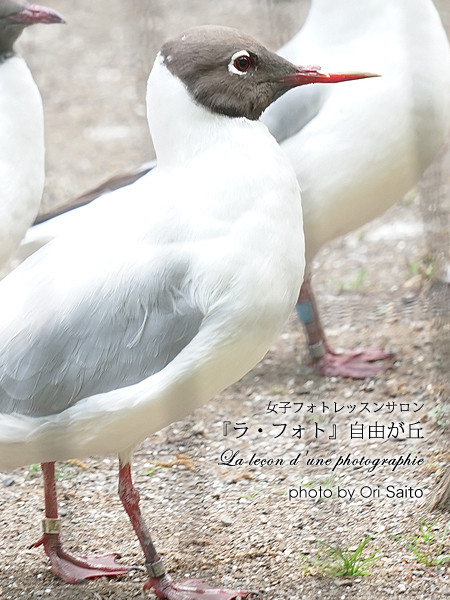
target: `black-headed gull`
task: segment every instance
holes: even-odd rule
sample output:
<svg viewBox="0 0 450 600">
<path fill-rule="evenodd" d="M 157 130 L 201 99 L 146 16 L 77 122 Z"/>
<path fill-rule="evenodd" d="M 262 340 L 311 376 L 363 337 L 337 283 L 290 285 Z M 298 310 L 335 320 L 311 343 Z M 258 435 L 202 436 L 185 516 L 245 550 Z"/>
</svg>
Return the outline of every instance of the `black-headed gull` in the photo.
<svg viewBox="0 0 450 600">
<path fill-rule="evenodd" d="M 167 575 L 139 510 L 139 496 L 132 484 L 130 462 L 133 447 L 153 432 L 181 418 L 245 374 L 262 358 L 295 306 L 304 270 L 304 247 L 300 193 L 295 173 L 278 144 L 258 119 L 264 109 L 291 88 L 308 83 L 341 81 L 369 76 L 363 73 L 328 75 L 315 68 L 296 67 L 245 35 L 227 27 L 205 26 L 189 30 L 163 45 L 149 78 L 147 95 L 148 119 L 158 159 L 157 167 L 130 187 L 121 189 L 128 205 L 125 215 L 122 202 L 110 203 L 101 228 L 94 218 L 84 229 L 82 245 L 77 233 L 51 241 L 0 282 L 0 467 L 4 469 L 40 461 L 43 467 L 46 513 L 43 536 L 36 545 L 43 545 L 55 573 L 68 582 L 127 572 L 127 568 L 115 563 L 114 556 L 77 558 L 66 552 L 61 544 L 53 461 L 115 451 L 119 454 L 119 494 L 145 555 L 149 582 L 160 599 L 229 599 L 247 594 L 243 591 L 215 590 L 193 579 L 176 586 Z"/>
<path fill-rule="evenodd" d="M 311 86 L 298 89 L 271 105 L 262 118 L 280 143 L 293 164 L 302 190 L 306 249 L 306 273 L 297 307 L 298 314 L 305 327 L 309 350 L 316 371 L 322 374 L 364 378 L 388 366 L 393 355 L 376 348 L 361 349 L 337 353 L 329 346 L 321 323 L 311 284 L 311 263 L 319 249 L 334 238 L 347 233 L 374 219 L 399 200 L 414 186 L 441 146 L 450 125 L 450 53 L 448 41 L 438 14 L 431 0 L 312 0 L 311 10 L 302 30 L 279 51 L 291 61 L 332 61 L 333 66 L 350 65 L 356 68 L 367 67 L 383 77 L 361 83 L 335 87 Z M 81 209 L 50 220 L 28 231 L 21 253 L 25 256 L 55 237 L 75 228 L 84 229 L 85 219 Z M 142 167 L 127 178 L 113 180 L 80 198 L 67 208 L 81 205 L 107 190 L 131 182 L 148 171 L 148 167 Z M 43 215 L 41 221 L 65 212 L 66 206 Z"/>
<path fill-rule="evenodd" d="M 53 10 L 18 0 L 0 0 L 0 267 L 6 263 L 18 246 L 26 231 L 33 222 L 38 212 L 44 185 L 45 172 L 44 163 L 44 127 L 42 102 L 39 91 L 25 62 L 14 50 L 14 44 L 26 27 L 38 23 L 64 23 L 63 18 Z"/>
</svg>

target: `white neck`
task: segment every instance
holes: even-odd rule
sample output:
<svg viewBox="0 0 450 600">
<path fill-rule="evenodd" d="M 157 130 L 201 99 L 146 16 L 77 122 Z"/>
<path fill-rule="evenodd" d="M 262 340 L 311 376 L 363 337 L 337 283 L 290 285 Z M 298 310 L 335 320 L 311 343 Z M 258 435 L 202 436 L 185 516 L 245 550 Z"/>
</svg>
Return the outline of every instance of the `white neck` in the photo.
<svg viewBox="0 0 450 600">
<path fill-rule="evenodd" d="M 165 67 L 161 55 L 158 55 L 149 78 L 147 88 L 147 112 L 149 127 L 156 153 L 159 166 L 166 167 L 173 165 L 179 167 L 185 164 L 208 148 L 220 143 L 221 139 L 229 137 L 231 131 L 242 126 L 247 129 L 253 125 L 258 127 L 259 123 L 249 121 L 243 118 L 238 119 L 216 114 L 194 101 L 184 84 Z"/>
</svg>

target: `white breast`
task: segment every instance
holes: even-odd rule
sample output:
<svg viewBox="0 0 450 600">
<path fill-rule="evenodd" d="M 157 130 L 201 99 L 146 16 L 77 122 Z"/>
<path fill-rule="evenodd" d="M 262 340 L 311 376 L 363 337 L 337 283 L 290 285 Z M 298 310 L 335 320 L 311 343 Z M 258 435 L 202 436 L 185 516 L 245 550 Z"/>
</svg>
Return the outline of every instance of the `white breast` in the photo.
<svg viewBox="0 0 450 600">
<path fill-rule="evenodd" d="M 303 113 L 311 112 L 313 118 L 305 124 L 298 119 L 299 127 L 291 122 L 293 129 L 281 144 L 296 170 L 302 193 L 305 227 L 307 260 L 311 259 L 323 244 L 360 226 L 378 216 L 400 199 L 414 186 L 441 146 L 450 127 L 450 49 L 445 33 L 435 8 L 430 0 L 363 0 L 356 2 L 349 0 L 313 0 L 311 12 L 304 28 L 279 52 L 294 62 L 311 61 L 330 71 L 362 70 L 377 73 L 382 77 L 318 88 L 300 89 L 287 95 L 268 109 L 268 123 L 288 121 L 294 103 L 304 107 Z"/>
<path fill-rule="evenodd" d="M 14 251 L 38 212 L 44 184 L 44 137 L 42 101 L 38 89 L 26 64 L 22 58 L 15 56 L 0 64 L 0 239 L 0 266 L 4 264 Z"/>
</svg>

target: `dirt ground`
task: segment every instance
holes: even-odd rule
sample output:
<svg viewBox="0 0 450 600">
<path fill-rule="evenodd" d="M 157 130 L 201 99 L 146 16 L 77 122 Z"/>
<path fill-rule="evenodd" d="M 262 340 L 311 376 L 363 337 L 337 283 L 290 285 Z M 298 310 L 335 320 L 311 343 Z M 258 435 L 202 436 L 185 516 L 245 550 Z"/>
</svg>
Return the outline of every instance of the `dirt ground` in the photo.
<svg viewBox="0 0 450 600">
<path fill-rule="evenodd" d="M 448 274 L 448 217 L 450 201 L 450 155 L 448 151 L 430 170 L 418 189 L 382 218 L 323 249 L 316 262 L 314 282 L 331 344 L 345 348 L 366 344 L 392 349 L 397 354 L 392 370 L 365 381 L 323 379 L 313 374 L 306 357 L 304 336 L 294 315 L 264 360 L 244 378 L 183 421 L 175 423 L 143 443 L 135 453 L 134 474 L 143 512 L 167 566 L 175 578 L 197 577 L 222 586 L 243 587 L 260 592 L 264 600 L 324 600 L 405 598 L 409 600 L 450 598 L 450 562 L 439 564 L 438 556 L 450 553 L 449 542 L 441 547 L 449 514 L 428 511 L 426 504 L 450 456 L 448 444 L 450 340 Z M 21 45 L 41 90 L 46 108 L 48 173 L 45 206 L 71 198 L 106 178 L 153 156 L 146 126 L 144 94 L 147 74 L 161 41 L 185 27 L 206 22 L 238 26 L 275 48 L 297 31 L 305 16 L 308 2 L 300 0 L 269 0 L 175 3 L 160 1 L 54 0 L 51 5 L 67 18 L 65 27 L 35 27 L 24 34 Z M 39 536 L 44 503 L 38 466 L 0 474 L 0 599 L 125 600 L 155 596 L 142 592 L 146 574 L 139 569 L 118 580 L 98 580 L 74 587 L 63 584 L 52 575 L 42 549 L 28 549 Z M 79 554 L 119 551 L 125 564 L 143 565 L 142 555 L 117 495 L 117 460 L 111 456 L 92 458 L 80 464 L 58 464 L 58 483 L 65 544 Z M 314 560 L 322 542 L 354 550 L 367 534 L 372 536 L 364 554 L 381 550 L 368 575 L 339 577 L 324 573 Z M 418 545 L 416 552 L 433 564 L 426 567 L 405 543 L 417 535 L 424 520 L 430 528 L 430 543 Z M 376 465 L 376 459 L 409 459 L 409 466 Z M 368 438 L 368 427 L 384 424 L 383 436 Z M 450 8 L 438 3 L 450 32 Z M 329 464 L 314 465 L 307 459 L 329 459 Z M 300 438 L 293 435 L 299 425 L 304 426 Z M 300 485 L 308 498 L 298 498 Z"/>
</svg>

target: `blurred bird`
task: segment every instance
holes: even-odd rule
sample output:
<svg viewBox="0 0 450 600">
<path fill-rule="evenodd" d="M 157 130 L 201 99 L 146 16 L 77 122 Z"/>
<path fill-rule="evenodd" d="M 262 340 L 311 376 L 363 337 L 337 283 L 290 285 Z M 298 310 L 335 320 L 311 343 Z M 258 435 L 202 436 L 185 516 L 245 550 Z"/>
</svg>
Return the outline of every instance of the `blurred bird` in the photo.
<svg viewBox="0 0 450 600">
<path fill-rule="evenodd" d="M 329 346 L 321 323 L 311 284 L 312 262 L 318 250 L 330 241 L 355 229 L 379 216 L 407 193 L 415 185 L 442 145 L 450 127 L 450 46 L 438 14 L 431 0 L 312 0 L 311 10 L 302 30 L 278 52 L 289 60 L 324 60 L 358 69 L 360 65 L 383 76 L 357 85 L 305 88 L 281 99 L 266 111 L 263 120 L 280 143 L 295 169 L 302 192 L 306 254 L 306 272 L 296 310 L 306 330 L 309 351 L 317 371 L 323 375 L 364 378 L 384 369 L 394 355 L 375 348 L 360 349 L 338 353 Z"/>
<path fill-rule="evenodd" d="M 337 87 L 307 86 L 283 97 L 268 108 L 262 118 L 281 145 L 294 166 L 302 190 L 306 252 L 306 273 L 297 306 L 298 316 L 305 326 L 309 352 L 317 372 L 324 375 L 364 378 L 390 366 L 393 354 L 376 348 L 360 349 L 338 353 L 330 347 L 321 324 L 311 282 L 313 258 L 320 248 L 335 238 L 350 232 L 377 217 L 401 198 L 414 186 L 441 146 L 450 127 L 450 53 L 448 41 L 438 14 L 431 0 L 312 0 L 311 10 L 302 30 L 280 50 L 280 54 L 293 61 L 314 61 L 368 68 L 383 77 Z M 111 181 L 71 203 L 42 215 L 40 226 L 29 229 L 22 252 L 25 256 L 49 240 L 76 228 L 84 229 L 83 209 L 55 218 L 51 218 L 90 201 L 107 190 L 133 181 L 151 168 L 144 165 L 133 173 Z"/>
<path fill-rule="evenodd" d="M 63 18 L 53 10 L 18 0 L 0 0 L 0 192 L 0 268 L 6 263 L 18 246 L 27 229 L 33 222 L 38 212 L 44 185 L 44 130 L 42 102 L 38 89 L 24 60 L 14 52 L 14 44 L 25 28 L 36 23 L 64 23 Z"/>
<path fill-rule="evenodd" d="M 106 204 L 92 202 L 80 245 L 78 232 L 55 239 L 30 257 L 0 283 L 0 469 L 42 462 L 46 511 L 43 536 L 36 545 L 43 545 L 55 573 L 67 582 L 126 573 L 127 568 L 115 563 L 114 557 L 73 557 L 61 545 L 53 461 L 102 453 L 119 452 L 119 495 L 143 549 L 150 578 L 146 587 L 153 587 L 158 597 L 173 600 L 229 599 L 247 595 L 244 591 L 215 590 L 194 579 L 175 585 L 167 574 L 140 513 L 139 496 L 132 483 L 130 465 L 132 448 L 147 436 L 184 416 L 245 374 L 262 358 L 295 306 L 305 266 L 300 193 L 295 173 L 277 143 L 258 119 L 267 106 L 293 87 L 316 82 L 335 82 L 371 76 L 364 73 L 330 75 L 313 68 L 296 67 L 245 35 L 229 28 L 210 26 L 191 29 L 163 45 L 149 78 L 147 94 L 148 118 L 159 165 L 139 181 L 111 195 Z"/>
</svg>

